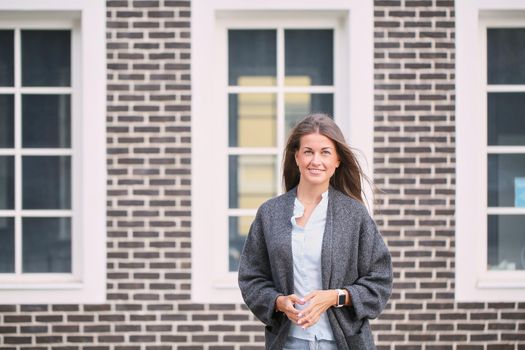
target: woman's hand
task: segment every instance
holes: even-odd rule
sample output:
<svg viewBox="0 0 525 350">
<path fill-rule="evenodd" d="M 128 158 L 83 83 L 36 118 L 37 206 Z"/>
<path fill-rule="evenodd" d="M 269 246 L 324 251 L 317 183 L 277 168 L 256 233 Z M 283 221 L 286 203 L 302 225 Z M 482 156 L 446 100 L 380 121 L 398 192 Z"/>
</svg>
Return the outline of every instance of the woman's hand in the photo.
<svg viewBox="0 0 525 350">
<path fill-rule="evenodd" d="M 304 305 L 302 304 L 306 303 L 294 294 L 286 296 L 281 296 L 277 297 L 275 305 L 277 311 L 285 313 L 288 318 L 293 322 L 297 324 L 299 311 L 293 306 L 296 304 Z"/>
<path fill-rule="evenodd" d="M 298 313 L 298 319 L 297 324 L 304 329 L 308 328 L 315 324 L 319 321 L 320 317 L 326 310 L 335 305 L 336 305 L 337 301 L 338 294 L 337 290 L 318 290 L 310 293 L 306 295 L 303 299 L 305 304 L 308 304 L 306 308 L 302 310 Z"/>
</svg>

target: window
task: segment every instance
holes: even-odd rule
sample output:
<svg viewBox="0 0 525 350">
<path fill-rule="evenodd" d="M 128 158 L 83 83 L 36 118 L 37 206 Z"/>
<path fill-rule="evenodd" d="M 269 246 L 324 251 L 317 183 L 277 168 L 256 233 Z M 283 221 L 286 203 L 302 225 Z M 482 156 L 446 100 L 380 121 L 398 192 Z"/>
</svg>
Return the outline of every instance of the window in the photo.
<svg viewBox="0 0 525 350">
<path fill-rule="evenodd" d="M 2 145 L 4 155 L 0 157 L 3 173 L 1 209 L 5 211 L 1 217 L 3 222 L 0 238 L 2 248 L 0 271 L 21 278 L 30 273 L 70 273 L 72 269 L 71 253 L 72 249 L 71 238 L 72 210 L 71 171 L 72 159 L 71 126 L 71 30 L 41 30 L 16 28 L 0 30 L 2 59 L 1 64 L 6 67 L 1 84 L 4 88 L 1 118 L 3 126 Z M 14 64 L 14 56 L 21 58 Z"/>
<path fill-rule="evenodd" d="M 525 12 L 515 11 L 486 11 L 478 8 L 479 23 L 476 31 L 458 30 L 458 44 L 464 43 L 468 33 L 472 34 L 480 59 L 475 66 L 478 75 L 468 82 L 469 74 L 477 74 L 474 70 L 465 66 L 470 46 L 458 49 L 458 164 L 457 199 L 457 290 L 456 297 L 460 300 L 524 300 L 525 293 L 525 186 L 525 120 L 523 115 L 525 92 Z M 459 11 L 458 22 L 462 18 L 467 18 L 466 13 L 474 14 L 476 9 L 465 9 Z M 470 107 L 475 104 L 476 108 L 467 108 L 467 103 Z"/>
<path fill-rule="evenodd" d="M 371 159 L 372 139 L 372 7 L 362 2 L 337 2 L 336 8 L 308 11 L 309 4 L 283 1 L 282 8 L 255 8 L 256 4 L 239 3 L 237 8 L 225 8 L 221 2 L 211 2 L 195 4 L 193 19 L 196 23 L 193 39 L 193 142 L 192 230 L 193 234 L 192 299 L 198 302 L 241 302 L 237 282 L 238 260 L 251 223 L 260 204 L 266 200 L 282 192 L 281 173 L 282 153 L 288 132 L 299 119 L 310 112 L 324 112 L 332 114 L 354 146 L 362 151 L 367 159 Z M 348 59 L 351 48 L 355 49 L 352 59 Z M 353 128 L 354 123 L 360 125 L 360 132 Z M 359 99 L 362 103 L 351 104 Z M 298 8 L 292 11 L 289 6 Z"/>
<path fill-rule="evenodd" d="M 487 270 L 492 271 L 514 271 L 525 270 L 525 213 L 525 120 L 523 112 L 525 105 L 525 20 L 520 27 L 487 26 L 484 31 L 486 35 L 487 79 L 486 87 L 487 111 L 487 170 L 488 174 L 487 193 L 488 197 L 487 240 Z"/>
<path fill-rule="evenodd" d="M 266 200 L 281 192 L 280 167 L 286 136 L 298 119 L 312 111 L 325 112 L 333 115 L 334 88 L 333 63 L 334 41 L 334 29 L 300 29 L 281 25 L 275 29 L 227 29 L 228 43 L 228 163 L 228 177 L 229 271 L 238 271 L 238 260 L 251 223 L 255 216 L 256 209 Z"/>
<path fill-rule="evenodd" d="M 39 303 L 102 302 L 105 298 L 105 225 L 104 210 L 105 174 L 104 145 L 104 45 L 94 44 L 93 39 L 103 40 L 105 32 L 98 30 L 86 35 L 83 26 L 100 25 L 99 20 L 90 19 L 89 11 L 82 7 L 75 11 L 56 14 L 49 10 L 28 14 L 9 9 L 1 13 L 0 24 L 0 298 L 7 303 L 35 302 Z M 82 52 L 85 47 L 94 49 L 90 53 L 90 77 L 86 77 L 81 62 L 86 60 Z M 97 15 L 104 16 L 103 4 L 99 2 L 86 6 L 99 11 Z M 19 6 L 37 6 L 32 1 L 21 1 Z M 82 104 L 86 99 L 99 105 Z M 90 178 L 82 173 L 90 168 Z M 87 92 L 88 87 L 102 92 Z M 85 120 L 84 115 L 90 115 L 90 121 Z"/>
</svg>

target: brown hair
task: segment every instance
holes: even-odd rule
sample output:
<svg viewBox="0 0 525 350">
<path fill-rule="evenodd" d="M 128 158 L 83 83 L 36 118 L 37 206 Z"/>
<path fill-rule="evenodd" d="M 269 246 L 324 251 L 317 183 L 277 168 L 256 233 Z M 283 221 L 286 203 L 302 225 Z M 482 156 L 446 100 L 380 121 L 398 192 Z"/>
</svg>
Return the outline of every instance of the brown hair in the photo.
<svg viewBox="0 0 525 350">
<path fill-rule="evenodd" d="M 288 139 L 284 152 L 283 161 L 283 180 L 286 191 L 290 190 L 299 184 L 300 177 L 300 173 L 296 164 L 295 155 L 296 151 L 299 150 L 301 137 L 313 133 L 318 133 L 327 137 L 333 141 L 335 145 L 337 154 L 340 160 L 340 166 L 336 169 L 334 174 L 330 179 L 330 185 L 336 189 L 363 203 L 362 178 L 370 183 L 369 179 L 364 174 L 354 154 L 346 142 L 343 134 L 340 129 L 332 119 L 327 114 L 316 113 L 305 117 L 293 128 Z"/>
</svg>

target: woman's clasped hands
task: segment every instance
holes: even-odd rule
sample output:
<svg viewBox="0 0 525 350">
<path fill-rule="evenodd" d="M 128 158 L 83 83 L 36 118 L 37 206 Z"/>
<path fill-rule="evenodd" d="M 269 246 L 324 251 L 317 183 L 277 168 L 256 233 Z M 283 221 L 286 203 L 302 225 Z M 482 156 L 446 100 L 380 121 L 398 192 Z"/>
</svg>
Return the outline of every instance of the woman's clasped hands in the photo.
<svg viewBox="0 0 525 350">
<path fill-rule="evenodd" d="M 318 322 L 321 316 L 326 310 L 335 305 L 336 305 L 338 293 L 336 290 L 317 290 L 307 294 L 303 299 L 294 294 L 283 296 L 279 296 L 276 300 L 276 310 L 285 313 L 290 320 L 304 329 L 312 326 Z M 307 305 L 303 308 L 298 310 L 295 306 L 296 304 L 301 305 Z"/>
</svg>

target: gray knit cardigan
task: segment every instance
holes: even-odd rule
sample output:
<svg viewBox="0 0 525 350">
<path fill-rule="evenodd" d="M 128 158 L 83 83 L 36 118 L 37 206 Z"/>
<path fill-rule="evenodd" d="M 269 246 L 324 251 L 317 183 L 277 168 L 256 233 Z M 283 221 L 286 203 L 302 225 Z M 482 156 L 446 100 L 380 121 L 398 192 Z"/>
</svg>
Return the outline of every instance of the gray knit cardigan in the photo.
<svg viewBox="0 0 525 350">
<path fill-rule="evenodd" d="M 377 317 L 386 305 L 391 293 L 392 283 L 392 273 L 391 256 L 374 222 L 362 204 L 330 186 L 326 223 L 322 246 L 322 289 L 346 288 L 351 295 L 352 305 L 339 308 L 329 308 L 327 314 L 339 350 L 376 349 L 368 320 Z M 285 314 L 275 311 L 275 301 L 278 296 L 294 294 L 293 263 L 291 240 L 292 225 L 291 221 L 296 193 L 296 187 L 285 194 L 269 200 L 261 205 L 251 226 L 240 260 L 238 282 L 244 301 L 257 318 L 265 324 L 265 337 L 266 349 L 279 350 L 283 348 L 291 324 Z"/>
</svg>

